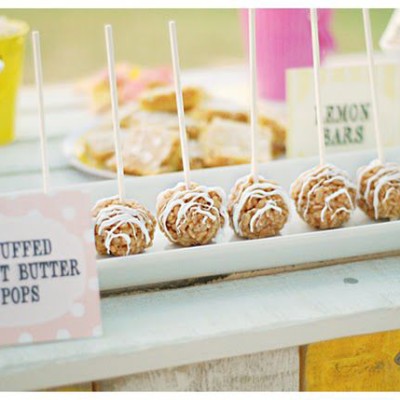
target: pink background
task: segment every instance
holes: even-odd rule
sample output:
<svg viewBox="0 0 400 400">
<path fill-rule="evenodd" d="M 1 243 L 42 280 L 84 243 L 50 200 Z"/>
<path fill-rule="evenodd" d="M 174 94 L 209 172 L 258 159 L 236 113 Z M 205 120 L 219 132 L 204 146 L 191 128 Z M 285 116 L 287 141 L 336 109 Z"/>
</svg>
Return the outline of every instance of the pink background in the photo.
<svg viewBox="0 0 400 400">
<path fill-rule="evenodd" d="M 303 67 L 312 66 L 312 53 L 311 32 L 309 14 L 309 9 L 257 9 L 256 14 L 256 34 L 257 68 L 259 96 L 269 101 L 285 101 L 285 74 L 287 68 Z M 334 50 L 334 41 L 330 29 L 332 10 L 328 9 L 319 9 L 318 14 L 319 37 L 321 56 L 321 62 L 329 51 Z M 248 15 L 247 10 L 241 10 L 241 17 L 245 47 L 248 48 Z"/>
</svg>

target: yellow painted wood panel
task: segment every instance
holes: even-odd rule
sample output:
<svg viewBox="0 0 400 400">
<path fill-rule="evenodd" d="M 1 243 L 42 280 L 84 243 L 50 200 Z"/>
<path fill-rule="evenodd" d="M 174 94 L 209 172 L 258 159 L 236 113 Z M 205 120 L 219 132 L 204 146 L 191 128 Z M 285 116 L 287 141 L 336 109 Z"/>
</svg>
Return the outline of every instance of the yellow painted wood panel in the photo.
<svg viewBox="0 0 400 400">
<path fill-rule="evenodd" d="M 93 386 L 92 382 L 87 382 L 89 383 L 84 383 L 71 385 L 59 387 L 48 389 L 45 391 L 56 392 L 88 392 L 93 391 Z"/>
<path fill-rule="evenodd" d="M 400 331 L 393 331 L 345 338 L 322 342 L 303 347 L 301 353 L 301 389 L 307 391 L 400 391 Z"/>
</svg>

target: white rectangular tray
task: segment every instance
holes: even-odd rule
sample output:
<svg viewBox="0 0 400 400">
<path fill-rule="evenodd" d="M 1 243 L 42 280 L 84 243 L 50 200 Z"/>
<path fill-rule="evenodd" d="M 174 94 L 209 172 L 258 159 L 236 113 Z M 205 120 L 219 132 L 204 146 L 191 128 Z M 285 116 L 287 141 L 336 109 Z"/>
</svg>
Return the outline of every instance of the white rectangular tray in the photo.
<svg viewBox="0 0 400 400">
<path fill-rule="evenodd" d="M 98 263 L 101 290 L 105 291 L 164 283 L 172 281 L 265 269 L 352 257 L 362 256 L 400 250 L 400 221 L 384 222 L 377 223 L 369 220 L 358 208 L 349 223 L 340 229 L 325 231 L 312 230 L 298 216 L 293 208 L 291 217 L 280 236 L 250 241 L 238 239 L 227 224 L 223 234 L 215 243 L 205 246 L 182 248 L 170 244 L 158 229 L 155 237 L 154 246 L 143 254 L 125 257 L 98 257 Z M 141 202 L 154 212 L 156 197 L 160 192 L 182 180 L 182 173 L 174 173 L 148 177 L 129 177 L 126 182 L 128 196 Z M 300 173 L 317 164 L 317 159 L 303 159 L 274 161 L 260 166 L 260 173 L 266 177 L 278 181 L 287 191 L 292 182 Z M 238 178 L 248 173 L 249 168 L 246 164 L 242 166 L 208 169 L 193 171 L 192 180 L 205 185 L 220 186 L 229 193 L 232 186 Z M 358 167 L 366 164 L 376 155 L 371 151 L 330 156 L 328 161 L 346 170 L 354 180 Z M 111 180 L 86 185 L 86 189 L 90 190 L 94 202 L 100 198 L 116 195 L 116 182 Z M 388 150 L 387 155 L 389 160 L 400 162 L 400 148 Z"/>
</svg>

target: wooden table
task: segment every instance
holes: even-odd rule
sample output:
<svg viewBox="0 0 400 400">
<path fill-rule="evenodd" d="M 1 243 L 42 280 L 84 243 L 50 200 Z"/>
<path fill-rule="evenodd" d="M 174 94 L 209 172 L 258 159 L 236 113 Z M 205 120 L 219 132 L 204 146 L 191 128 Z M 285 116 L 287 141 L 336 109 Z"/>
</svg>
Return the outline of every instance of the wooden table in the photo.
<svg viewBox="0 0 400 400">
<path fill-rule="evenodd" d="M 392 257 L 351 263 L 305 271 L 204 284 L 175 289 L 133 293 L 103 298 L 101 302 L 104 334 L 102 338 L 12 347 L 0 349 L 0 390 L 32 390 L 64 386 L 64 389 L 97 390 L 383 390 L 400 390 L 400 257 Z M 62 153 L 61 144 L 65 135 L 89 122 L 93 118 L 82 106 L 86 99 L 75 94 L 70 85 L 46 87 L 45 95 L 48 106 L 49 150 L 52 182 L 58 186 L 92 181 L 98 179 L 78 172 L 69 166 Z M 0 149 L 0 191 L 4 193 L 17 190 L 39 188 L 41 184 L 36 114 L 32 108 L 34 92 L 26 87 L 21 98 L 18 139 L 14 144 Z M 230 91 L 244 90 L 231 82 L 241 82 L 245 72 L 242 66 L 212 70 L 214 90 L 222 92 L 229 97 Z M 188 81 L 201 79 L 201 70 L 186 75 Z"/>
</svg>

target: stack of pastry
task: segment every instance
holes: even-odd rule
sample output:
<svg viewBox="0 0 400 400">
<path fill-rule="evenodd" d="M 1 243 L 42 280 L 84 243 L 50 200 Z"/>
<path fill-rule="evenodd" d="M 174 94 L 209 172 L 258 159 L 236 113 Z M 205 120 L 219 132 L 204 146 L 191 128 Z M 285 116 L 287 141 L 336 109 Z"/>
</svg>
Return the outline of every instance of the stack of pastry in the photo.
<svg viewBox="0 0 400 400">
<path fill-rule="evenodd" d="M 129 175 L 147 175 L 180 170 L 182 166 L 180 149 L 178 143 L 178 123 L 174 87 L 163 86 L 143 91 L 134 104 L 121 119 L 122 136 L 125 173 Z M 248 112 L 235 102 L 212 97 L 199 87 L 187 86 L 182 89 L 186 119 L 186 130 L 188 135 L 192 168 L 212 167 L 241 164 L 250 162 L 250 152 L 248 134 L 250 120 Z M 105 127 L 87 132 L 78 143 L 77 150 L 78 156 L 83 163 L 102 169 L 115 170 L 115 161 L 111 131 L 111 127 Z M 259 116 L 260 140 L 259 161 L 264 162 L 283 155 L 285 150 L 286 129 L 281 119 L 263 113 Z"/>
<path fill-rule="evenodd" d="M 232 101 L 226 99 L 214 98 L 207 98 L 192 112 L 192 116 L 198 120 L 203 121 L 207 124 L 211 124 L 215 118 L 228 122 L 233 121 L 245 124 L 247 129 L 250 122 L 250 117 L 248 112 L 238 104 Z M 286 150 L 286 128 L 283 116 L 274 111 L 268 109 L 261 112 L 259 118 L 260 132 L 268 131 L 268 135 L 269 147 L 268 152 L 269 158 L 277 158 L 285 154 Z M 249 154 L 247 154 L 246 161 L 235 162 L 235 160 L 231 160 L 230 164 L 244 163 L 249 162 Z M 203 141 L 203 147 L 207 150 L 208 141 Z M 219 124 L 223 129 L 228 128 L 229 124 L 224 127 L 223 124 Z M 212 131 L 216 130 L 213 126 Z M 227 165 L 225 164 L 217 164 L 220 165 Z"/>
<path fill-rule="evenodd" d="M 218 118 L 213 119 L 200 136 L 199 141 L 200 146 L 203 152 L 203 157 L 205 165 L 209 167 L 249 163 L 250 154 L 249 127 L 247 123 Z M 259 139 L 258 143 L 259 147 L 259 162 L 265 162 L 270 160 L 270 138 L 271 132 L 269 128 L 263 127 L 259 132 Z"/>
</svg>

